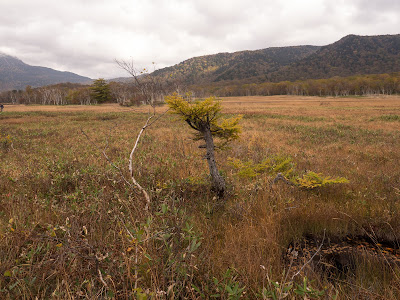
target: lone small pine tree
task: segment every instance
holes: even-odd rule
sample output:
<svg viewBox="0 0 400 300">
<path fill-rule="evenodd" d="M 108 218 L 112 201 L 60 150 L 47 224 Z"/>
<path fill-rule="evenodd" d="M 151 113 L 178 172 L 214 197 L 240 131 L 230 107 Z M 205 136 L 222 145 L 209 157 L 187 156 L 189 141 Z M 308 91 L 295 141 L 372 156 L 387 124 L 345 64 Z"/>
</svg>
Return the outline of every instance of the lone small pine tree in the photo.
<svg viewBox="0 0 400 300">
<path fill-rule="evenodd" d="M 192 101 L 185 100 L 183 97 L 176 94 L 166 97 L 166 102 L 173 113 L 179 115 L 190 127 L 196 131 L 195 140 L 205 140 L 205 147 L 207 151 L 206 156 L 209 168 L 212 184 L 212 188 L 221 199 L 224 195 L 226 190 L 225 180 L 220 174 L 217 167 L 215 159 L 215 149 L 214 138 L 219 139 L 222 143 L 216 147 L 223 148 L 229 142 L 238 138 L 241 129 L 238 123 L 242 116 L 238 116 L 230 118 L 223 118 L 221 112 L 221 102 L 214 97 L 211 97 L 204 100 Z"/>
<path fill-rule="evenodd" d="M 111 94 L 109 86 L 105 79 L 101 78 L 100 78 L 96 80 L 95 80 L 92 87 L 90 87 L 91 91 L 91 97 L 99 103 L 102 103 L 107 102 L 111 100 Z"/>
</svg>

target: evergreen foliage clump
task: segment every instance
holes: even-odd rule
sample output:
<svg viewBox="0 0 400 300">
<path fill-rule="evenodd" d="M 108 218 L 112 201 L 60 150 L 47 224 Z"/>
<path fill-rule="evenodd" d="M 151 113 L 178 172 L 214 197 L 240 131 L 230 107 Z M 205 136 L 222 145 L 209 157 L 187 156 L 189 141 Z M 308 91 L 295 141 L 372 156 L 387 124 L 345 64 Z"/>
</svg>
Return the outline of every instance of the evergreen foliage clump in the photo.
<svg viewBox="0 0 400 300">
<path fill-rule="evenodd" d="M 239 122 L 242 117 L 241 115 L 225 119 L 221 113 L 221 102 L 214 97 L 210 97 L 206 99 L 202 100 L 191 101 L 189 94 L 186 99 L 176 93 L 164 99 L 173 113 L 176 114 L 188 124 L 191 128 L 195 130 L 195 140 L 203 140 L 206 144 L 201 146 L 207 150 L 206 157 L 208 163 L 212 184 L 212 188 L 217 194 L 219 198 L 223 198 L 226 188 L 225 181 L 219 172 L 216 164 L 214 152 L 216 148 L 225 148 L 228 143 L 233 140 L 238 139 L 241 131 Z M 217 145 L 213 142 L 215 137 L 222 142 Z"/>
<path fill-rule="evenodd" d="M 234 168 L 238 170 L 237 175 L 243 178 L 253 178 L 263 173 L 266 173 L 271 176 L 275 176 L 280 173 L 287 178 L 292 178 L 294 175 L 294 170 L 296 166 L 291 157 L 286 156 L 282 155 L 276 155 L 269 158 L 262 160 L 261 163 L 255 163 L 251 160 L 247 161 L 243 161 L 238 159 L 229 158 L 229 162 Z"/>
<path fill-rule="evenodd" d="M 95 80 L 92 87 L 91 88 L 91 97 L 98 103 L 102 103 L 109 102 L 111 99 L 111 93 L 109 85 L 104 78 L 100 78 L 96 80 Z"/>
<path fill-rule="evenodd" d="M 242 119 L 241 115 L 229 118 L 224 118 L 221 113 L 221 101 L 214 97 L 199 100 L 191 101 L 189 95 L 185 98 L 174 93 L 172 96 L 167 96 L 165 100 L 172 112 L 180 116 L 190 127 L 196 131 L 194 138 L 196 140 L 200 140 L 204 139 L 204 135 L 203 131 L 207 128 L 209 128 L 213 137 L 214 138 L 218 138 L 222 143 L 216 145 L 217 148 L 222 148 L 232 141 L 239 138 L 239 134 L 241 133 L 241 128 L 238 122 Z"/>
<path fill-rule="evenodd" d="M 329 176 L 326 176 L 321 173 L 317 173 L 312 171 L 309 171 L 302 175 L 296 170 L 296 165 L 290 156 L 278 155 L 265 159 L 259 163 L 255 163 L 251 160 L 247 161 L 243 161 L 239 159 L 229 158 L 230 163 L 237 171 L 236 175 L 243 178 L 254 178 L 264 173 L 272 177 L 276 177 L 279 173 L 280 178 L 284 178 L 289 183 L 298 187 L 308 189 L 313 189 L 328 185 L 342 183 L 346 183 L 350 182 L 346 178 L 342 177 L 333 178 Z"/>
<path fill-rule="evenodd" d="M 309 189 L 313 189 L 319 187 L 333 184 L 342 183 L 347 183 L 350 181 L 349 180 L 343 177 L 332 178 L 329 176 L 325 176 L 321 173 L 317 173 L 310 171 L 309 171 L 301 177 L 298 177 L 295 182 L 299 186 L 303 188 Z"/>
</svg>

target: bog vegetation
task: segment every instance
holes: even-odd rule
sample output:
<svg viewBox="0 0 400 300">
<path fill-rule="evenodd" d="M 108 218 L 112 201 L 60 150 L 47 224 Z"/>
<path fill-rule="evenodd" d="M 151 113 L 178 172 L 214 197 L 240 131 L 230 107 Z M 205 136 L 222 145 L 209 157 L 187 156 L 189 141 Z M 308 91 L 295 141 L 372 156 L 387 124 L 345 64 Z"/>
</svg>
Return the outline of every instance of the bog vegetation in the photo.
<svg viewBox="0 0 400 300">
<path fill-rule="evenodd" d="M 129 154 L 139 131 L 148 118 L 148 107 L 131 108 L 114 105 L 84 107 L 72 106 L 59 107 L 7 105 L 0 117 L 0 298 L 5 299 L 171 299 L 294 299 L 325 298 L 346 299 L 398 299 L 400 295 L 400 274 L 398 265 L 400 221 L 400 132 L 399 127 L 400 97 L 394 96 L 353 98 L 279 97 L 222 98 L 222 116 L 228 119 L 242 113 L 240 138 L 230 141 L 229 147 L 215 153 L 220 175 L 226 182 L 225 200 L 221 204 L 211 189 L 209 170 L 200 141 L 194 142 L 189 127 L 173 114 L 166 114 L 144 132 L 134 156 L 134 176 L 151 197 L 148 210 L 142 193 L 124 181 L 116 166 L 127 178 Z M 164 112 L 166 107 L 156 107 L 157 112 Z M 103 151 L 115 166 L 104 158 Z"/>
</svg>

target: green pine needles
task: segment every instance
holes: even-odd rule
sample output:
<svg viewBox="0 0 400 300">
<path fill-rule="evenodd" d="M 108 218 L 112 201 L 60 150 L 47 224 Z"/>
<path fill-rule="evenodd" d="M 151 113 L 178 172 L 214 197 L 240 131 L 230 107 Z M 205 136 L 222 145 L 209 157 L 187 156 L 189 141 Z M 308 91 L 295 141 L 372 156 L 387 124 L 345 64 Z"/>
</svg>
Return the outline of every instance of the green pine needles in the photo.
<svg viewBox="0 0 400 300">
<path fill-rule="evenodd" d="M 334 184 L 343 183 L 347 183 L 350 181 L 344 177 L 340 177 L 332 178 L 329 176 L 325 176 L 321 173 L 317 173 L 310 171 L 309 171 L 301 177 L 296 178 L 296 185 L 303 188 L 309 189 L 313 189 L 324 186 Z"/>
<path fill-rule="evenodd" d="M 255 163 L 251 160 L 247 161 L 243 161 L 239 159 L 228 158 L 229 162 L 237 171 L 237 176 L 244 178 L 253 178 L 264 173 L 266 173 L 271 176 L 275 176 L 280 172 L 285 178 L 290 178 L 294 177 L 294 170 L 296 166 L 291 157 L 284 156 L 280 155 L 276 155 L 269 158 L 265 159 L 260 163 Z"/>
<path fill-rule="evenodd" d="M 99 78 L 92 83 L 94 84 L 90 87 L 91 91 L 91 97 L 98 103 L 104 103 L 110 101 L 112 97 L 111 98 L 111 93 L 109 85 L 104 78 Z"/>
<path fill-rule="evenodd" d="M 175 93 L 165 98 L 165 101 L 171 110 L 171 112 L 177 115 L 188 124 L 191 128 L 195 130 L 194 140 L 204 140 L 204 132 L 208 127 L 214 139 L 218 139 L 220 143 L 215 145 L 216 149 L 223 149 L 230 142 L 239 138 L 241 132 L 241 128 L 238 122 L 242 119 L 242 115 L 226 118 L 221 114 L 221 101 L 214 97 L 211 97 L 194 101 L 191 101 Z M 188 94 L 186 98 L 191 98 Z"/>
<path fill-rule="evenodd" d="M 329 185 L 349 182 L 350 181 L 343 177 L 337 177 L 335 178 L 311 171 L 309 171 L 301 175 L 296 170 L 296 165 L 290 156 L 280 155 L 276 155 L 265 159 L 259 163 L 255 163 L 251 160 L 245 161 L 238 159 L 229 158 L 230 163 L 237 171 L 236 175 L 243 178 L 254 178 L 262 174 L 267 174 L 268 176 L 275 177 L 279 174 L 285 178 L 287 182 L 295 186 L 306 189 L 313 189 Z"/>
</svg>

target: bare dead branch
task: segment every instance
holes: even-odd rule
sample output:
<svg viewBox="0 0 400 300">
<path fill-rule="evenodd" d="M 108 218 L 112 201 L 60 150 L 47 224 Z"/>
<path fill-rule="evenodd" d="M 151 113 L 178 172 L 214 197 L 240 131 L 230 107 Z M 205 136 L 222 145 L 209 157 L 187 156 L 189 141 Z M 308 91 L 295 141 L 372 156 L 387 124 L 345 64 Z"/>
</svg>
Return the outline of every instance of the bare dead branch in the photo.
<svg viewBox="0 0 400 300">
<path fill-rule="evenodd" d="M 107 283 L 105 282 L 102 276 L 102 274 L 99 268 L 97 270 L 99 275 L 99 279 L 104 286 L 107 287 L 108 287 Z"/>
<path fill-rule="evenodd" d="M 281 180 L 285 183 L 292 186 L 295 186 L 295 184 L 287 179 L 282 173 L 278 173 L 276 177 L 274 179 L 271 184 L 271 186 L 275 184 L 280 180 Z"/>
<path fill-rule="evenodd" d="M 298 272 L 295 273 L 291 278 L 292 281 L 296 276 L 300 274 L 301 272 L 314 258 L 321 250 L 325 239 L 326 233 L 326 229 L 324 229 L 324 233 L 323 238 L 320 245 L 317 250 L 308 261 L 304 264 L 303 265 Z"/>
<path fill-rule="evenodd" d="M 131 151 L 129 159 L 129 170 L 133 184 L 141 191 L 144 196 L 146 200 L 146 206 L 145 208 L 147 212 L 149 206 L 151 202 L 150 198 L 147 192 L 146 191 L 136 180 L 133 173 L 133 157 L 134 153 L 136 150 L 141 136 L 146 129 L 149 125 L 150 120 L 154 117 L 153 113 L 147 120 L 145 124 L 140 131 L 136 139 L 136 140 L 135 144 Z"/>
<path fill-rule="evenodd" d="M 140 190 L 144 197 L 146 202 L 145 210 L 148 211 L 151 200 L 149 195 L 146 190 L 142 187 L 136 179 L 134 175 L 133 162 L 134 154 L 138 146 L 141 137 L 143 133 L 148 127 L 152 125 L 168 112 L 168 109 L 160 115 L 156 117 L 156 103 L 155 99 L 162 97 L 166 94 L 166 92 L 162 83 L 162 82 L 155 77 L 148 74 L 146 69 L 138 70 L 135 66 L 133 60 L 129 61 L 114 59 L 118 66 L 132 76 L 138 88 L 141 93 L 145 98 L 146 104 L 149 104 L 152 108 L 152 112 L 148 112 L 151 114 L 146 121 L 144 126 L 141 129 L 138 134 L 134 145 L 130 153 L 129 160 L 129 170 L 132 182 L 135 187 Z"/>
<path fill-rule="evenodd" d="M 156 122 L 167 113 L 170 109 L 168 109 L 161 114 L 155 119 L 153 121 L 146 126 L 148 127 L 155 123 Z"/>
<path fill-rule="evenodd" d="M 119 60 L 115 59 L 115 61 L 118 65 L 118 66 L 124 70 L 133 77 L 136 83 L 140 86 L 141 84 L 137 77 L 139 76 L 139 71 L 136 69 L 132 60 L 129 62 L 128 62 L 124 60 Z"/>
</svg>

